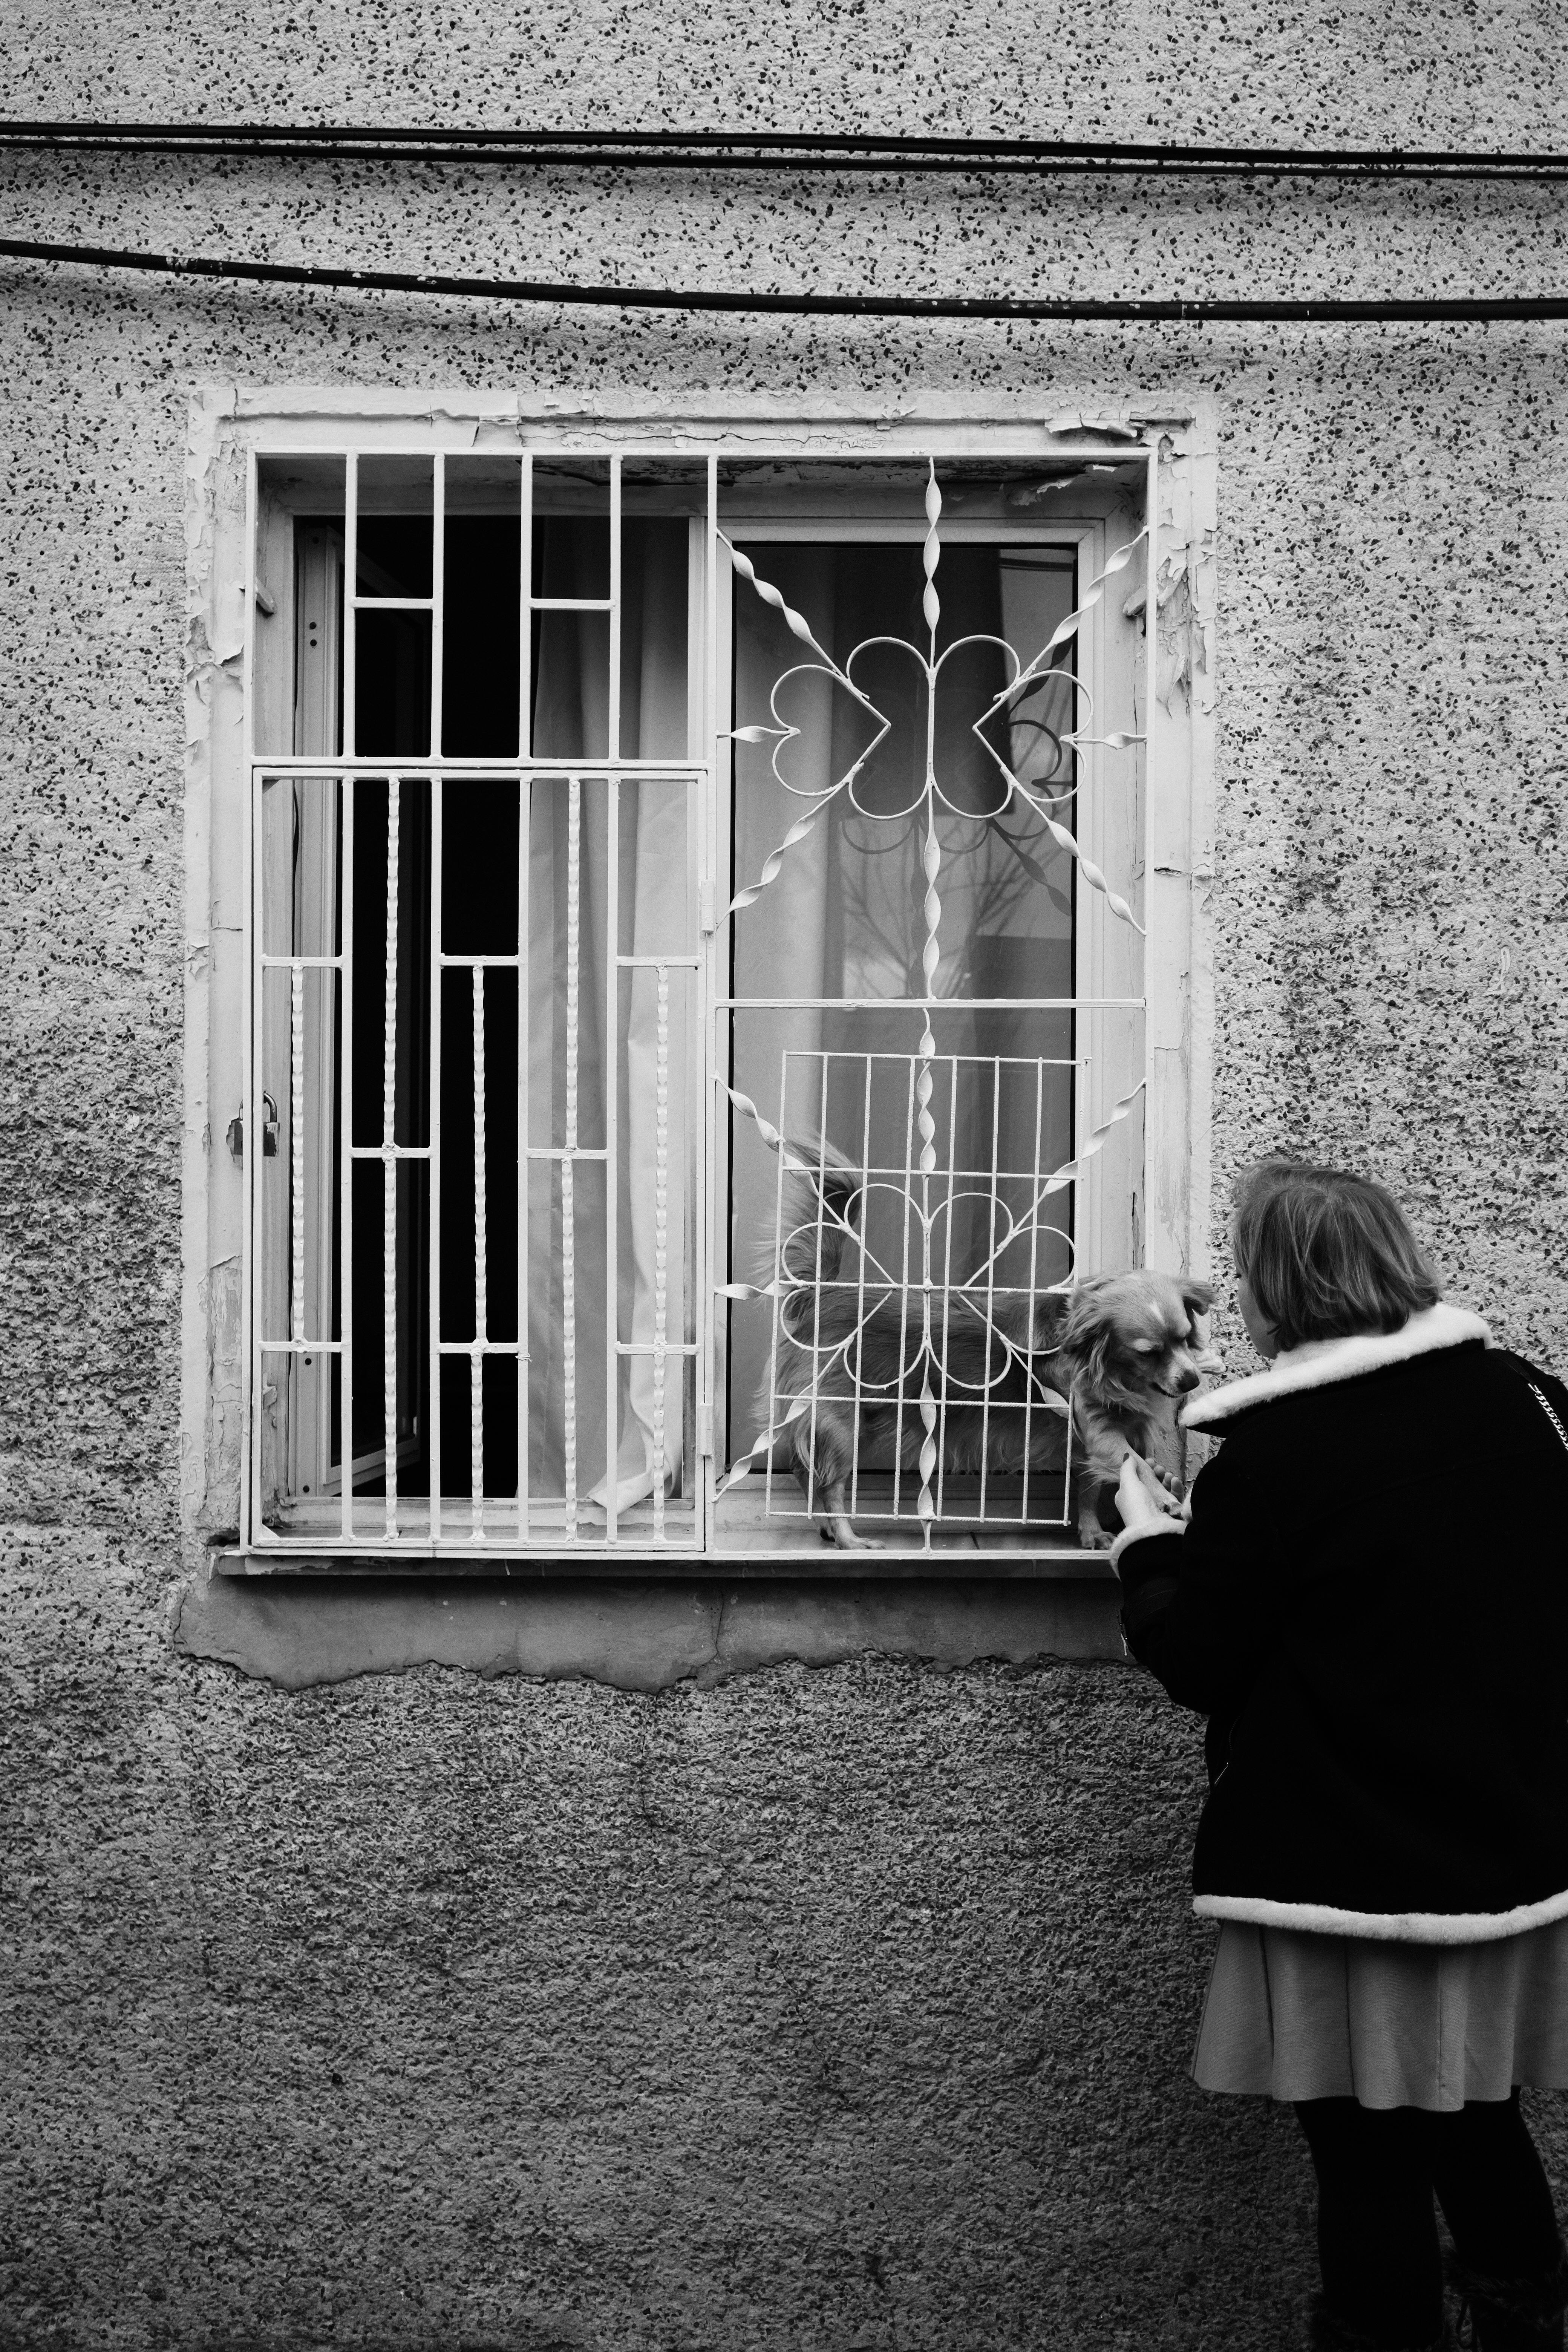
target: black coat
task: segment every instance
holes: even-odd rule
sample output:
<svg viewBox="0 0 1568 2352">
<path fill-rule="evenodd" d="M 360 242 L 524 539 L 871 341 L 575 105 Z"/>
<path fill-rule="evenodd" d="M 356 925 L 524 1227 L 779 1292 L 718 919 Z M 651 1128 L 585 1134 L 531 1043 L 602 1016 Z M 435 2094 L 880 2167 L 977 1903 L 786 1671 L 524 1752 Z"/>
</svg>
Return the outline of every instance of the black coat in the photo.
<svg viewBox="0 0 1568 2352">
<path fill-rule="evenodd" d="M 1211 1787 L 1194 1853 L 1194 1909 L 1210 1916 L 1428 1944 L 1486 1940 L 1568 1915 L 1568 1441 L 1531 1388 L 1532 1379 L 1568 1429 L 1568 1397 L 1559 1383 L 1488 1345 L 1480 1319 L 1440 1305 L 1389 1337 L 1320 1343 L 1188 1406 L 1185 1422 L 1223 1434 L 1223 1448 L 1194 1479 L 1190 1522 L 1125 1533 L 1115 1545 L 1127 1643 L 1180 1704 L 1207 1714 Z"/>
</svg>

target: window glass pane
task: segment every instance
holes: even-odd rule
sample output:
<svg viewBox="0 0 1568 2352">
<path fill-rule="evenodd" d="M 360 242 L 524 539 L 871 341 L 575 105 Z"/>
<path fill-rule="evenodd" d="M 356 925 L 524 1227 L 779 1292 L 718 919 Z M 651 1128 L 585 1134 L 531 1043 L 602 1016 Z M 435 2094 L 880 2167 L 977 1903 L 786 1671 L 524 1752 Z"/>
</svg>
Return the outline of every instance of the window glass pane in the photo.
<svg viewBox="0 0 1568 2352">
<path fill-rule="evenodd" d="M 428 457 L 363 457 L 359 460 L 356 593 L 362 597 L 429 597 L 433 592 L 433 460 Z"/>
<path fill-rule="evenodd" d="M 431 620 L 430 611 L 394 609 L 379 611 L 361 605 L 356 617 L 355 753 L 362 756 L 426 758 L 430 753 Z"/>
<path fill-rule="evenodd" d="M 521 460 L 503 457 L 452 457 L 446 462 L 442 751 L 447 757 L 514 758 L 519 751 Z"/>
<path fill-rule="evenodd" d="M 531 593 L 555 609 L 535 610 L 532 622 L 532 748 L 535 757 L 603 759 L 608 755 L 609 733 L 609 612 L 580 607 L 606 604 L 610 593 L 609 461 L 585 458 L 535 463 Z"/>
<path fill-rule="evenodd" d="M 517 951 L 519 898 L 518 869 L 520 786 L 516 777 L 447 779 L 442 788 L 442 947 L 445 953 L 462 955 L 515 955 Z"/>
</svg>

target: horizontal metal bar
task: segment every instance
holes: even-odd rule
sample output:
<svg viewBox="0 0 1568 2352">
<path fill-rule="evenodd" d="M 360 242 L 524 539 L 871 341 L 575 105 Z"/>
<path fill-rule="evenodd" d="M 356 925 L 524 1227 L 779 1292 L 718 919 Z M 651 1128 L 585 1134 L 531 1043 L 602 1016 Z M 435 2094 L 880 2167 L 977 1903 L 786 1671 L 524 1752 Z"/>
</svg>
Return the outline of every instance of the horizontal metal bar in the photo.
<svg viewBox="0 0 1568 2352">
<path fill-rule="evenodd" d="M 603 1161 L 607 1159 L 607 1150 L 604 1147 L 594 1149 L 577 1146 L 559 1148 L 535 1147 L 530 1146 L 524 1156 L 530 1160 Z"/>
<path fill-rule="evenodd" d="M 397 610 L 434 611 L 434 599 L 430 597 L 384 596 L 368 596 L 355 595 L 352 601 L 356 611 Z"/>
<path fill-rule="evenodd" d="M 593 284 L 261 262 L 225 257 L 105 247 L 60 241 L 0 237 L 0 257 L 193 278 L 405 293 L 556 306 L 723 314 L 969 320 L 973 320 L 1200 324 L 1543 323 L 1568 320 L 1568 295 L 1341 298 L 1189 297 L 1109 298 L 850 294 Z"/>
<path fill-rule="evenodd" d="M 521 959 L 515 954 L 510 956 L 480 954 L 468 955 L 450 954 L 443 951 L 437 960 L 443 969 L 492 969 L 519 970 Z"/>
<path fill-rule="evenodd" d="M 695 782 L 706 782 L 710 772 L 706 762 L 624 759 L 612 761 L 585 759 L 459 759 L 450 755 L 377 761 L 358 757 L 279 755 L 251 761 L 253 779 L 264 782 L 296 775 L 328 777 L 347 776 L 366 782 L 384 782 L 389 776 L 438 776 L 445 782 L 460 782 L 469 777 L 491 781 L 500 776 L 564 781 L 574 775 L 585 778 L 609 775 Z"/>
<path fill-rule="evenodd" d="M 617 1340 L 615 1344 L 616 1354 L 624 1356 L 678 1356 L 695 1358 L 699 1351 L 697 1343 L 653 1342 L 622 1342 Z"/>
<path fill-rule="evenodd" d="M 1045 446 L 1054 436 L 1037 423 L 1022 425 L 1016 417 L 1002 423 L 987 418 L 988 445 L 999 459 L 1026 459 L 1032 468 L 1058 467 L 1064 476 L 1077 476 L 1089 461 L 1147 468 L 1149 444 L 1130 437 L 1118 440 L 1073 439 L 1069 453 Z M 623 432 L 580 448 L 577 442 L 531 442 L 530 447 L 555 458 L 616 452 L 637 460 L 679 461 L 685 467 L 717 453 L 717 444 L 668 438 L 622 419 Z M 281 429 L 257 446 L 258 454 L 266 458 L 338 456 L 351 446 L 376 458 L 428 458 L 437 449 L 449 456 L 473 455 L 472 438 L 431 439 L 421 442 L 378 437 L 371 449 L 346 434 L 337 445 L 292 439 Z M 928 456 L 934 456 L 940 467 L 949 459 L 973 459 L 975 450 L 934 438 L 930 420 L 920 430 L 921 448 L 915 453 L 903 442 L 893 444 L 899 457 L 924 466 Z M 843 438 L 826 431 L 812 444 L 813 457 L 863 460 L 877 455 L 860 440 Z M 745 458 L 771 463 L 800 462 L 801 449 L 763 437 L 746 443 Z M 1016 527 L 1008 523 L 1007 537 L 1051 536 L 1053 532 L 1023 517 Z M 700 489 L 695 483 L 685 479 L 672 486 L 690 492 L 690 514 L 700 516 Z M 866 431 L 889 429 L 902 415 L 876 419 L 868 412 L 863 421 Z M 777 522 L 759 518 L 746 523 L 747 533 L 773 533 Z M 480 397 L 465 415 L 489 418 L 493 413 Z M 1395 450 L 1406 446 L 1395 436 L 1383 436 L 1378 447 Z M 510 448 L 500 454 L 518 463 L 521 452 Z M 455 401 L 449 414 L 458 414 Z M 979 528 L 954 524 L 954 529 Z M 514 418 L 508 411 L 509 428 Z"/>
<path fill-rule="evenodd" d="M 683 970 L 700 970 L 702 966 L 701 957 L 672 954 L 667 955 L 623 955 L 616 956 L 616 964 L 622 969 Z"/>
<path fill-rule="evenodd" d="M 526 1348 L 520 1348 L 519 1342 L 506 1342 L 487 1339 L 467 1342 L 438 1342 L 438 1352 L 443 1355 L 467 1357 L 493 1355 L 519 1359 L 525 1363 L 532 1360 Z"/>
<path fill-rule="evenodd" d="M 924 1294 L 967 1300 L 1065 1295 L 1070 1285 L 991 1282 L 984 1276 L 952 1282 L 912 1276 L 905 1281 L 890 1281 L 868 1276 L 863 1283 L 858 1276 L 837 1277 L 811 1276 L 810 1289 L 826 1294 L 834 1290 L 884 1298 L 917 1297 Z M 1004 1168 L 993 1171 L 989 1166 L 980 1169 L 940 1169 L 932 1179 L 934 1189 L 949 1180 L 1009 1178 L 1024 1182 L 1032 1179 L 1033 1171 Z M 884 1179 L 904 1184 L 909 1177 L 906 1165 L 853 1168 L 841 1172 L 855 1180 Z M 993 1412 L 1025 1410 L 1022 1404 L 993 1405 Z M 1021 1226 L 1015 1239 L 1028 1239 L 1027 1230 Z M 1064 1178 L 1059 1188 L 1065 1190 L 1073 1180 Z"/>
<path fill-rule="evenodd" d="M 370 1147 L 356 1146 L 351 1147 L 351 1158 L 361 1160 L 428 1160 L 431 1147 L 407 1147 L 377 1145 Z"/>
<path fill-rule="evenodd" d="M 1146 1011 L 1145 997 L 1009 997 L 963 998 L 865 997 L 746 996 L 713 998 L 714 1011 L 847 1010 L 852 1011 L 921 1012 L 929 1007 L 934 1013 L 980 1011 Z"/>
<path fill-rule="evenodd" d="M 535 597 L 531 596 L 527 601 L 530 611 L 594 612 L 610 612 L 613 608 L 611 599 L 585 599 Z"/>
</svg>

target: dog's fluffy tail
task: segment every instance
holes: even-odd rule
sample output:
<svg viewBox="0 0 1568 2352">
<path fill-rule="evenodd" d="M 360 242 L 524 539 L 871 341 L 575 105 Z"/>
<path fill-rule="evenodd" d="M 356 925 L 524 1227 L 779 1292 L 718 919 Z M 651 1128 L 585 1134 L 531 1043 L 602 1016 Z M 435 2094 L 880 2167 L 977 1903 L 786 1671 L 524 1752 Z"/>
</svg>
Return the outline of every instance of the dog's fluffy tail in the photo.
<svg viewBox="0 0 1568 2352">
<path fill-rule="evenodd" d="M 865 1184 L 859 1171 L 845 1155 L 821 1138 L 799 1142 L 786 1138 L 784 1143 L 784 1163 L 781 1273 L 795 1291 L 807 1290 L 837 1278 L 843 1260 L 845 1243 L 855 1232 Z"/>
</svg>

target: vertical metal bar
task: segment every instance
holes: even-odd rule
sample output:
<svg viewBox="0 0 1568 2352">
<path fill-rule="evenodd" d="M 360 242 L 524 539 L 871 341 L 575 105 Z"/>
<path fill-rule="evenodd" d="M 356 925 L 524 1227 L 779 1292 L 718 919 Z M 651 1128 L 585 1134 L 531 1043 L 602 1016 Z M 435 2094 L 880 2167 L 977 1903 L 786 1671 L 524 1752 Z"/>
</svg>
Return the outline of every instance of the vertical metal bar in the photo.
<svg viewBox="0 0 1568 2352">
<path fill-rule="evenodd" d="M 618 1352 L 618 1110 L 620 1031 L 619 992 L 619 782 L 613 772 L 606 780 L 606 907 L 605 1034 L 604 1057 L 609 1080 L 604 1090 L 606 1150 L 605 1166 L 605 1502 L 606 1542 L 617 1539 L 618 1427 L 623 1363 Z M 609 574 L 608 681 L 606 757 L 613 762 L 621 757 L 621 667 L 623 590 L 621 509 L 622 498 L 621 457 L 616 453 L 609 459 Z"/>
<path fill-rule="evenodd" d="M 668 1078 L 669 985 L 668 966 L 661 962 L 657 969 L 655 1211 L 654 1254 L 653 1464 L 653 1519 L 655 1541 L 665 1541 L 665 1494 L 666 1474 L 665 1393 L 668 1280 Z"/>
<path fill-rule="evenodd" d="M 358 504 L 357 453 L 350 449 L 345 457 L 344 499 L 344 580 L 342 600 L 342 708 L 340 717 L 342 756 L 349 759 L 357 755 L 357 546 Z"/>
<path fill-rule="evenodd" d="M 1152 931 L 1152 895 L 1155 886 L 1150 860 L 1153 845 L 1154 738 L 1158 709 L 1158 562 L 1160 520 L 1159 502 L 1159 436 L 1148 453 L 1145 496 L 1144 709 L 1142 752 L 1142 789 L 1135 829 L 1136 872 L 1144 876 L 1142 918 Z M 1139 992 L 1146 998 L 1142 1022 L 1142 1099 L 1139 1116 L 1144 1139 L 1141 1192 L 1144 1202 L 1142 1254 L 1146 1260 L 1151 1221 L 1148 1211 L 1150 1150 L 1160 1089 L 1155 1062 L 1156 1025 L 1146 1003 L 1152 975 L 1148 938 L 1138 948 Z M 1077 1152 L 1077 1136 L 1072 1137 L 1069 1149 Z"/>
<path fill-rule="evenodd" d="M 352 1538 L 354 1533 L 353 1511 L 353 1044 L 354 950 L 354 777 L 346 773 L 342 780 L 342 877 L 340 1024 L 339 1181 L 340 1214 L 339 1276 L 341 1517 L 342 1537 Z"/>
<path fill-rule="evenodd" d="M 441 1207 L 443 843 L 444 782 L 438 774 L 431 778 L 430 819 L 430 950 L 429 1081 L 427 1211 L 428 1476 L 430 1539 L 433 1544 L 440 1539 L 442 1520 L 441 1313 Z"/>
<path fill-rule="evenodd" d="M 531 756 L 532 547 L 533 488 L 531 454 L 525 453 L 521 459 L 520 495 L 520 562 L 519 758 L 525 761 Z"/>
<path fill-rule="evenodd" d="M 949 1158 L 942 1302 L 942 1359 L 936 1437 L 938 1445 L 936 1514 L 940 1521 L 944 1508 L 946 1458 L 946 1418 L 949 1406 L 949 1370 L 951 1350 L 952 1241 L 955 1220 L 958 1057 L 955 1054 L 950 1061 Z"/>
<path fill-rule="evenodd" d="M 429 756 L 435 760 L 442 755 L 443 723 L 444 615 L 445 452 L 437 450 L 433 457 L 432 498 L 432 607 Z"/>
<path fill-rule="evenodd" d="M 869 1053 L 864 1055 L 860 1215 L 860 1246 L 858 1255 L 853 1394 L 854 1427 L 858 1439 L 852 1449 L 850 1513 L 852 1521 L 858 1510 L 858 1433 L 861 1425 L 863 1370 L 866 1343 L 866 1309 L 865 1299 L 870 1197 L 870 1163 L 869 1159 L 873 1057 Z"/>
<path fill-rule="evenodd" d="M 265 940 L 264 785 L 258 772 L 252 769 L 248 784 L 250 850 L 248 926 L 252 946 L 248 981 L 251 1013 L 244 1109 L 246 1228 L 251 1237 L 250 1265 L 253 1284 L 259 1289 L 266 1277 L 265 1238 L 261 1227 L 263 1202 L 261 1121 L 258 1118 L 258 1075 L 265 1066 L 265 971 L 260 961 Z M 265 1385 L 262 1341 L 265 1336 L 263 1304 L 259 1300 L 249 1315 L 245 1370 L 251 1412 L 247 1425 L 251 1443 L 247 1478 L 252 1529 L 260 1530 L 263 1521 L 261 1398 Z"/>
<path fill-rule="evenodd" d="M 442 757 L 444 730 L 444 628 L 446 493 L 445 452 L 437 450 L 432 458 L 432 603 L 429 755 L 433 760 Z M 431 1092 L 429 1136 L 432 1171 L 435 1165 L 438 1097 Z M 432 1192 L 426 1190 L 431 1217 L 431 1239 L 436 1250 L 438 1279 L 438 1234 Z M 431 1534 L 434 1538 L 438 1505 L 433 1457 L 431 1479 Z M 432 811 L 442 788 L 439 776 L 431 776 Z M 438 901 L 432 908 L 431 926 L 433 941 L 439 925 Z M 432 1057 L 435 1054 L 438 1007 L 432 1024 Z M 433 1321 L 437 1314 L 434 1282 L 430 1310 Z M 440 988 L 437 950 L 437 987 Z M 436 1336 L 438 1355 L 438 1330 Z"/>
<path fill-rule="evenodd" d="M 910 1304 L 910 1229 L 913 1208 L 912 1193 L 915 1167 L 914 1139 L 917 1101 L 916 1086 L 922 1065 L 918 1054 L 909 1056 L 903 1195 L 904 1207 L 900 1283 L 899 1367 L 895 1431 L 892 1509 L 897 1519 L 902 1495 L 901 1454 L 905 1406 L 903 1368 L 906 1363 Z"/>
<path fill-rule="evenodd" d="M 304 967 L 296 958 L 290 967 L 290 1297 L 289 1337 L 299 1343 L 305 1339 L 305 1184 L 304 1083 Z"/>
<path fill-rule="evenodd" d="M 399 867 L 400 864 L 400 779 L 391 774 L 387 785 L 387 814 L 382 1150 L 384 1172 L 383 1287 L 384 1293 L 384 1414 L 385 1534 L 390 1542 L 397 1533 L 397 1423 L 396 1202 L 395 1099 Z"/>
<path fill-rule="evenodd" d="M 1040 1198 L 1045 1063 L 1037 1062 L 1036 1067 L 1037 1108 L 1031 1182 L 1030 1253 L 1027 1295 L 1032 1305 L 1037 1292 L 1039 1217 L 1043 1204 Z M 1020 1509 L 1021 1524 L 1027 1521 L 1033 1405 L 1033 1387 L 1025 1382 L 1023 1472 Z M 1069 1394 L 1069 1442 L 1070 1445 L 1070 1398 Z M 1064 1487 L 1064 1508 L 1068 1490 Z"/>
<path fill-rule="evenodd" d="M 773 1330 L 769 1379 L 769 1402 L 766 1427 L 776 1425 L 779 1406 L 784 1401 L 780 1394 L 778 1365 L 781 1331 L 792 1345 L 797 1344 L 784 1325 L 785 1240 L 784 1223 L 784 1192 L 785 1150 L 782 1145 L 776 1155 Z M 772 1517 L 774 1446 L 769 1444 L 764 1462 L 764 1517 Z M 787 1090 L 788 1048 L 781 1049 L 780 1129 L 784 1131 Z M 810 1485 L 811 1466 L 808 1459 L 807 1511 L 811 1508 Z"/>
<path fill-rule="evenodd" d="M 717 1091 L 719 1042 L 710 998 L 728 990 L 718 989 L 721 890 L 719 866 L 718 641 L 719 615 L 717 492 L 717 457 L 707 457 L 702 561 L 703 603 L 700 629 L 693 634 L 702 661 L 700 757 L 705 764 L 702 819 L 703 877 L 714 900 L 715 929 L 704 940 L 702 984 L 709 993 L 696 1007 L 702 1061 L 696 1076 L 701 1088 L 701 1159 L 692 1176 L 702 1196 L 696 1219 L 697 1255 L 695 1284 L 703 1344 L 697 1363 L 694 1393 L 700 1425 L 713 1431 L 719 1412 L 715 1392 L 718 1304 L 710 1274 L 718 1246 L 718 1120 L 721 1115 Z M 713 1530 L 714 1491 L 719 1471 L 716 1437 L 709 1454 L 696 1456 L 697 1510 L 694 1535 L 706 1546 Z M 724 1063 L 728 1069 L 732 1015 L 724 1014 Z M 726 1147 L 723 1161 L 728 1171 L 731 1156 Z"/>
<path fill-rule="evenodd" d="M 518 1385 L 517 1402 L 518 1538 L 523 1543 L 529 1535 L 530 1409 L 529 1155 L 530 971 L 529 894 L 531 780 L 525 774 L 518 779 L 519 828 L 516 1118 L 517 1121 L 517 1172 L 516 1176 Z"/>
<path fill-rule="evenodd" d="M 824 1228 L 826 1139 L 825 1131 L 827 1102 L 829 1063 L 826 1052 L 820 1055 L 818 1123 L 819 1159 L 816 1182 L 811 1394 L 807 1502 L 807 1514 L 816 1512 L 816 1477 L 822 1370 L 821 1327 L 823 1295 Z M 851 1433 L 852 1475 L 858 1466 L 858 1425 Z M 784 1103 L 781 1096 L 780 1129 L 785 1137 L 788 1133 Z M 780 1147 L 781 1162 L 788 1150 L 787 1141 Z"/>
<path fill-rule="evenodd" d="M 563 1479 L 566 1540 L 575 1542 L 577 1534 L 576 1379 L 574 1230 L 574 1159 L 577 1148 L 581 779 L 573 775 L 568 782 L 568 828 L 566 943 L 565 1131 L 561 1168 L 562 1213 Z"/>
<path fill-rule="evenodd" d="M 996 1377 L 997 1336 L 994 1318 L 995 1270 L 999 1172 L 999 1117 L 1003 1064 L 999 1055 L 993 1062 L 993 1109 L 991 1151 L 991 1171 L 984 1321 L 984 1393 L 982 1428 L 979 1516 L 983 1523 L 986 1515 L 992 1385 Z M 1032 1349 L 1033 1297 L 1029 1299 L 1030 1328 L 1027 1346 Z M 1006 1350 L 1001 1349 L 1004 1363 L 1007 1362 Z M 1027 1397 L 1027 1373 L 1024 1391 Z"/>
<path fill-rule="evenodd" d="M 623 587 L 622 577 L 622 503 L 621 457 L 613 454 L 609 462 L 609 593 L 607 732 L 606 757 L 612 763 L 621 757 L 621 719 L 620 702 Z M 612 833 L 610 847 L 613 866 L 615 852 L 615 837 Z"/>
<path fill-rule="evenodd" d="M 604 1098 L 605 1144 L 605 1489 L 606 1542 L 615 1543 L 618 1535 L 616 1490 L 621 1361 L 618 1352 L 618 1096 L 620 1034 L 618 946 L 619 939 L 619 781 L 613 772 L 606 777 L 606 854 L 604 1039 L 602 1063 L 606 1071 Z M 612 721 L 616 712 L 616 670 L 612 665 Z M 612 552 L 612 586 L 618 586 L 618 563 Z M 618 468 L 613 475 L 613 499 L 618 508 Z M 612 612 L 612 645 L 619 643 Z"/>
<path fill-rule="evenodd" d="M 474 1174 L 474 1298 L 475 1337 L 470 1360 L 470 1530 L 474 1541 L 482 1540 L 484 1532 L 483 1489 L 484 1468 L 482 1410 L 484 1358 L 488 1335 L 486 1194 L 484 968 L 477 963 L 472 970 Z"/>
<path fill-rule="evenodd" d="M 263 788 L 255 768 L 255 633 L 258 487 L 257 453 L 252 447 L 247 457 L 244 693 L 245 819 L 242 842 L 242 901 L 246 935 L 244 1018 L 242 1024 L 241 1113 L 246 1148 L 241 1171 L 242 1328 L 240 1373 L 242 1422 L 247 1450 L 239 1484 L 239 1541 L 247 1547 L 259 1522 L 260 1433 L 253 1412 L 261 1384 L 254 1379 L 253 1353 L 256 1335 L 255 1295 L 260 1269 L 258 1173 L 262 1155 L 256 1115 L 256 1073 L 261 1059 L 260 1029 L 262 992 L 260 959 L 264 938 L 252 892 L 261 863 L 258 840 Z M 203 1263 L 210 1253 L 209 1237 L 202 1235 Z"/>
</svg>

